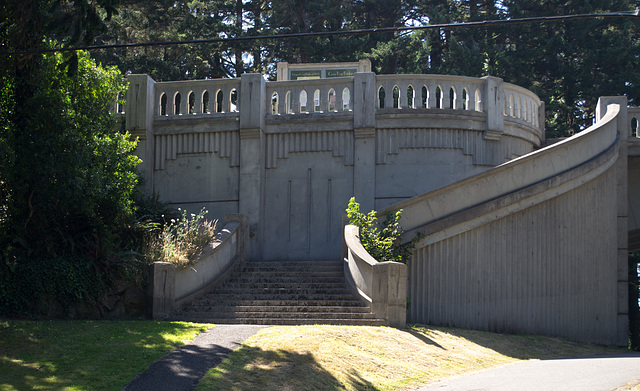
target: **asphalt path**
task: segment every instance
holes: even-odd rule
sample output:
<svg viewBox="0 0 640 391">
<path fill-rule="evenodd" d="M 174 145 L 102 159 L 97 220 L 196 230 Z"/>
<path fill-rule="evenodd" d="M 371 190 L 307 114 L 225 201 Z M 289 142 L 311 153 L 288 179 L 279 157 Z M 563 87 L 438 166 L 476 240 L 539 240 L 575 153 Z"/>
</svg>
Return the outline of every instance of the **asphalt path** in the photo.
<svg viewBox="0 0 640 391">
<path fill-rule="evenodd" d="M 234 350 L 238 348 L 245 340 L 267 326 L 241 325 L 218 325 L 200 334 L 190 343 L 174 350 L 159 360 L 150 365 L 148 369 L 140 374 L 122 389 L 126 391 L 160 391 L 164 390 L 179 391 L 190 391 L 196 386 L 209 369 L 217 366 Z"/>
<path fill-rule="evenodd" d="M 612 391 L 622 389 L 626 385 L 640 384 L 640 353 L 625 353 L 625 354 L 550 360 L 532 360 L 510 364 L 466 376 L 449 379 L 432 385 L 419 391 L 518 391 Z"/>
</svg>

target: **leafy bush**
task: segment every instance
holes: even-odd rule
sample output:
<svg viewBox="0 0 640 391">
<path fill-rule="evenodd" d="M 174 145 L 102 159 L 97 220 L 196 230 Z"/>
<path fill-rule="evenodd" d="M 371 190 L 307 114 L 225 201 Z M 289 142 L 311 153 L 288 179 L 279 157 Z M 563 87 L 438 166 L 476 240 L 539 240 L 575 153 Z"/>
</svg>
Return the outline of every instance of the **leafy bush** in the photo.
<svg viewBox="0 0 640 391">
<path fill-rule="evenodd" d="M 134 169 L 140 160 L 132 154 L 137 144 L 131 135 L 121 130 L 110 113 L 115 97 L 126 89 L 121 73 L 114 67 L 101 67 L 86 53 L 80 52 L 72 63 L 61 54 L 36 55 L 29 73 L 17 66 L 7 68 L 0 81 L 0 154 L 0 314 L 30 313 L 39 305 L 38 301 L 50 293 L 61 302 L 89 300 L 90 296 L 97 296 L 112 276 L 117 273 L 129 248 L 123 248 L 128 228 L 135 217 L 135 203 L 133 197 L 139 179 Z"/>
<path fill-rule="evenodd" d="M 406 263 L 410 257 L 415 244 L 421 237 L 417 235 L 412 241 L 405 243 L 401 243 L 401 237 L 404 232 L 399 223 L 402 212 L 402 208 L 395 213 L 388 213 L 384 222 L 380 224 L 377 217 L 377 213 L 374 209 L 367 214 L 360 212 L 360 205 L 355 201 L 355 197 L 351 197 L 347 209 L 347 214 L 350 224 L 359 227 L 360 240 L 363 246 L 368 253 L 379 262 L 392 261 Z"/>
<path fill-rule="evenodd" d="M 207 221 L 204 217 L 208 212 L 204 208 L 197 214 L 189 214 L 185 211 L 178 209 L 182 213 L 179 217 L 170 221 L 159 234 L 151 237 L 146 252 L 146 257 L 151 261 L 159 261 L 172 263 L 179 267 L 185 267 L 192 263 L 207 245 L 212 241 L 216 234 L 216 225 L 217 221 Z"/>
</svg>

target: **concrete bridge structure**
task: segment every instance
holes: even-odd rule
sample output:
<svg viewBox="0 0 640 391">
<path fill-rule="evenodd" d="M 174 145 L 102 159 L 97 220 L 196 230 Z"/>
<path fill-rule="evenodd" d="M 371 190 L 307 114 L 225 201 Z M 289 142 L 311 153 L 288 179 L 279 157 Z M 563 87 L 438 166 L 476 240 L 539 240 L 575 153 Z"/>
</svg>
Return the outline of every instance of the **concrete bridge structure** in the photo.
<svg viewBox="0 0 640 391">
<path fill-rule="evenodd" d="M 544 334 L 606 344 L 626 345 L 628 324 L 627 281 L 628 233 L 640 231 L 640 142 L 635 137 L 640 112 L 627 108 L 625 97 L 601 97 L 594 126 L 566 140 L 541 148 L 544 142 L 544 104 L 534 93 L 494 77 L 475 78 L 439 75 L 375 75 L 362 63 L 346 64 L 355 69 L 348 76 L 317 79 L 266 81 L 262 75 L 248 73 L 237 79 L 155 82 L 147 75 L 130 75 L 125 107 L 119 108 L 128 129 L 141 140 L 138 148 L 148 192 L 157 192 L 161 199 L 194 212 L 206 207 L 211 216 L 242 214 L 248 222 L 246 258 L 258 261 L 319 261 L 343 259 L 344 210 L 353 195 L 364 210 L 376 209 L 383 213 L 403 209 L 402 223 L 407 241 L 419 232 L 424 235 L 398 284 L 385 285 L 384 297 L 409 298 L 406 321 L 502 332 Z M 376 290 L 374 273 L 349 257 L 345 271 L 363 296 L 371 302 Z M 336 64 L 310 64 L 303 69 L 325 75 L 345 75 L 331 70 Z"/>
</svg>

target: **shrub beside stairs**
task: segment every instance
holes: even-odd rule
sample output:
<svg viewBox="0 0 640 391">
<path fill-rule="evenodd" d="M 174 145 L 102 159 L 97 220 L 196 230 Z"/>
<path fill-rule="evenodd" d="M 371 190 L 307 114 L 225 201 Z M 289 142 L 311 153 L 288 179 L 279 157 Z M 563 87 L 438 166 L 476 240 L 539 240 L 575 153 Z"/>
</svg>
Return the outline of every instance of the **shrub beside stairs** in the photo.
<svg viewBox="0 0 640 391">
<path fill-rule="evenodd" d="M 346 286 L 342 262 L 310 262 L 306 261 L 294 262 L 277 262 L 247 261 L 242 263 L 227 280 L 203 297 L 185 305 L 173 314 L 172 318 L 178 320 L 224 324 L 300 325 L 305 324 L 373 325 L 385 325 L 385 319 L 378 319 Z"/>
</svg>

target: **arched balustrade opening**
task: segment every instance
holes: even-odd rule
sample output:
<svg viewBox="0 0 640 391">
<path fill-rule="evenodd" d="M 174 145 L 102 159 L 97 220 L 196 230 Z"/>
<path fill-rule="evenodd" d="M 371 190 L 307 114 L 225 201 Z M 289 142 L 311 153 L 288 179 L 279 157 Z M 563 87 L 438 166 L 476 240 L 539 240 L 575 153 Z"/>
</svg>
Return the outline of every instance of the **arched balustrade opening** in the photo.
<svg viewBox="0 0 640 391">
<path fill-rule="evenodd" d="M 278 111 L 279 97 L 277 92 L 274 92 L 271 98 L 271 114 L 275 115 L 279 114 Z"/>
<path fill-rule="evenodd" d="M 348 111 L 351 109 L 350 104 L 350 92 L 349 88 L 345 87 L 342 92 L 342 107 L 343 111 Z"/>
<path fill-rule="evenodd" d="M 410 108 L 415 108 L 414 103 L 415 97 L 415 93 L 414 89 L 412 85 L 409 85 L 407 88 L 406 97 L 407 95 L 407 107 Z"/>
<path fill-rule="evenodd" d="M 442 88 L 439 84 L 436 88 L 435 94 L 436 108 L 438 109 L 442 109 L 443 107 L 442 102 L 443 104 L 443 99 Z"/>
<path fill-rule="evenodd" d="M 216 113 L 221 113 L 223 112 L 223 108 L 224 92 L 223 94 L 222 90 L 218 90 L 216 94 L 216 106 L 215 104 L 216 109 Z"/>
<path fill-rule="evenodd" d="M 449 108 L 452 109 L 457 109 L 456 104 L 456 91 L 454 87 L 451 87 L 449 91 Z"/>
<path fill-rule="evenodd" d="M 160 111 L 159 109 L 160 115 L 168 115 L 167 110 L 167 97 L 166 93 L 163 92 L 160 99 Z"/>
<path fill-rule="evenodd" d="M 321 105 L 320 98 L 321 96 L 319 88 L 314 91 L 314 112 L 320 112 L 321 110 Z"/>
<path fill-rule="evenodd" d="M 386 96 L 385 90 L 383 86 L 379 86 L 381 87 L 378 90 L 378 107 L 382 109 L 385 108 L 385 94 Z"/>
<path fill-rule="evenodd" d="M 328 93 L 328 111 L 336 111 L 336 93 L 334 89 L 332 88 L 331 88 Z"/>
<path fill-rule="evenodd" d="M 192 92 L 191 91 L 188 95 L 188 113 L 191 114 L 195 114 L 195 94 Z"/>
<path fill-rule="evenodd" d="M 299 111 L 302 112 L 308 112 L 307 103 L 307 92 L 304 90 L 303 89 L 300 93 L 299 100 Z"/>
<path fill-rule="evenodd" d="M 400 91 L 397 85 L 396 84 L 393 88 L 392 92 L 393 96 L 393 108 L 401 108 L 400 101 Z"/>
<path fill-rule="evenodd" d="M 238 93 L 236 89 L 233 89 L 230 93 L 230 111 L 233 112 L 237 112 L 238 110 Z"/>
<path fill-rule="evenodd" d="M 202 97 L 203 107 L 202 106 L 203 113 L 210 113 L 209 102 L 209 95 L 208 91 L 205 90 L 203 93 Z"/>
<path fill-rule="evenodd" d="M 175 115 L 179 115 L 181 114 L 180 110 L 181 104 L 181 94 L 178 92 L 177 92 L 174 97 L 174 113 Z"/>
<path fill-rule="evenodd" d="M 422 108 L 428 108 L 428 104 L 429 92 L 427 87 L 425 86 L 423 86 L 421 90 L 422 94 Z"/>
</svg>

